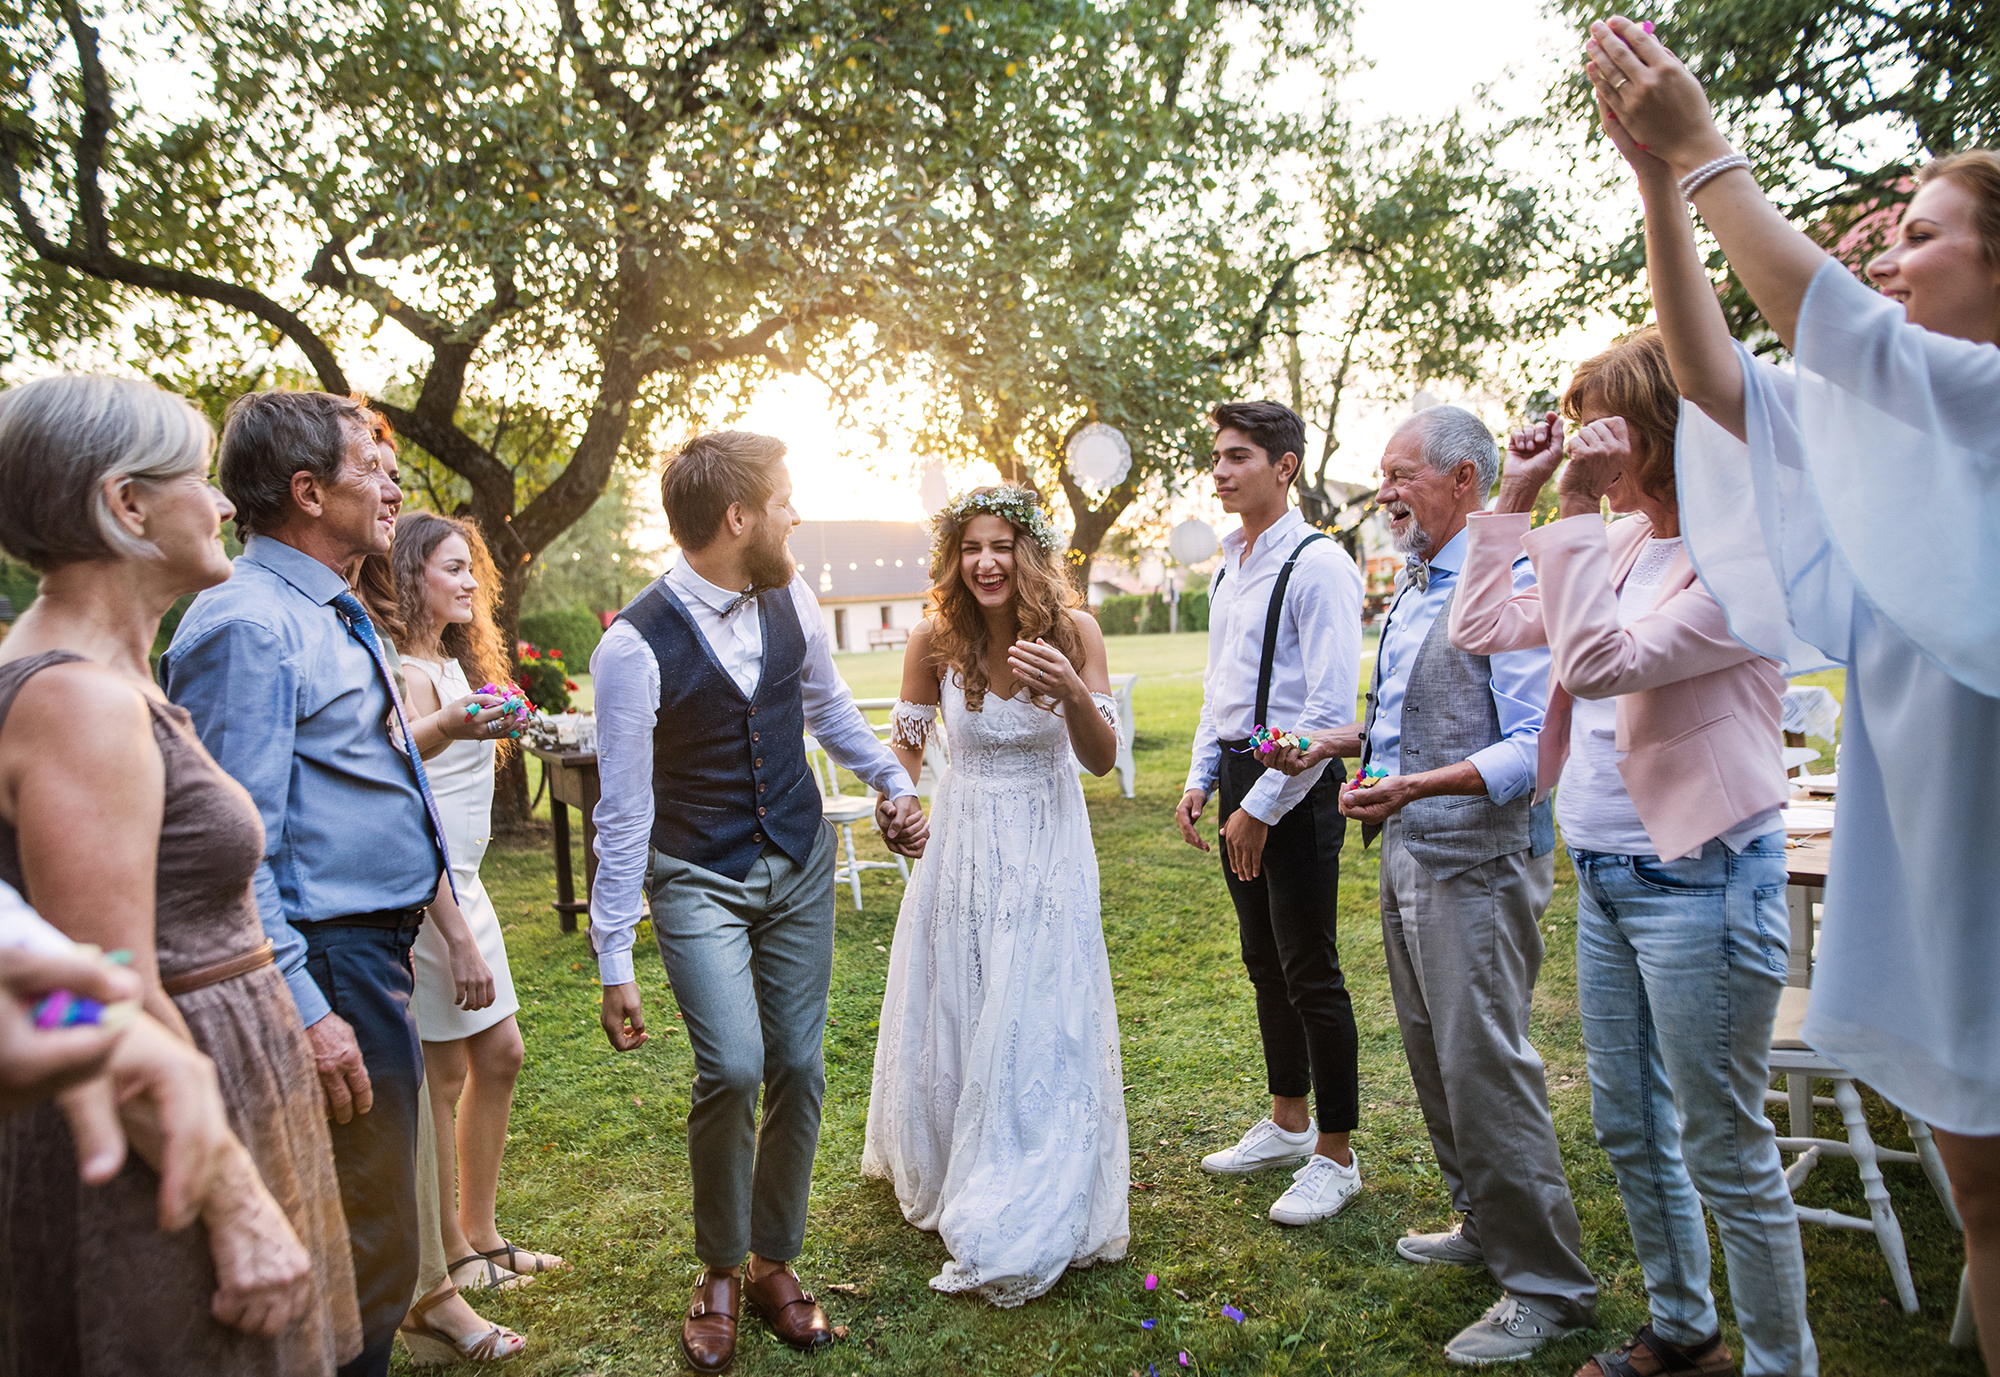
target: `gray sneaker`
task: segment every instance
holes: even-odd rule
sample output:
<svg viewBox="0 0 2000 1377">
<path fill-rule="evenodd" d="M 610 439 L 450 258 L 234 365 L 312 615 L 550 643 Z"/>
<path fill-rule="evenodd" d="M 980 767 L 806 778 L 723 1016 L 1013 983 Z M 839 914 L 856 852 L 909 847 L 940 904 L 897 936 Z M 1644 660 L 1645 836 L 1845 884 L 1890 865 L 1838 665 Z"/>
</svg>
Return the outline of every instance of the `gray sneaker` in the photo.
<svg viewBox="0 0 2000 1377">
<path fill-rule="evenodd" d="M 1462 1221 L 1447 1232 L 1421 1233 L 1413 1230 L 1395 1242 L 1396 1252 L 1405 1260 L 1422 1264 L 1471 1267 L 1484 1265 L 1483 1253 L 1477 1245 L 1463 1238 Z"/>
<path fill-rule="evenodd" d="M 1446 1345 L 1445 1356 L 1453 1365 L 1476 1366 L 1526 1360 L 1544 1344 L 1581 1332 L 1581 1328 L 1564 1328 L 1528 1304 L 1510 1295 L 1490 1307 L 1481 1318 L 1465 1328 Z"/>
</svg>

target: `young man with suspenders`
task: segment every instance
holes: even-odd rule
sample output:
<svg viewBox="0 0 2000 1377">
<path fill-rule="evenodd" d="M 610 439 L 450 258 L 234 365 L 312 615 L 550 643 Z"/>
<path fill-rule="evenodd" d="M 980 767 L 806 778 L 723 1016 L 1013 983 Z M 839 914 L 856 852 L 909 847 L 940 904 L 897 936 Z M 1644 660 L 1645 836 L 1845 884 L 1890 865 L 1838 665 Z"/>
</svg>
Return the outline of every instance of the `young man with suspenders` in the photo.
<svg viewBox="0 0 2000 1377">
<path fill-rule="evenodd" d="M 1315 732 L 1347 730 L 1359 752 L 1355 713 L 1361 645 L 1362 578 L 1341 545 L 1311 528 L 1288 501 L 1306 440 L 1300 417 L 1272 402 L 1231 402 L 1216 408 L 1213 460 L 1217 497 L 1243 524 L 1223 539 L 1224 563 L 1211 589 L 1209 648 L 1201 716 L 1177 821 L 1188 844 L 1209 851 L 1196 826 L 1210 795 L 1220 790 L 1218 817 L 1225 877 L 1238 917 L 1243 958 L 1254 989 L 1272 1108 L 1238 1143 L 1203 1159 L 1204 1170 L 1232 1175 L 1303 1163 L 1270 1213 L 1278 1223 L 1301 1225 L 1332 1217 L 1360 1190 L 1359 1166 L 1348 1140 L 1358 1121 L 1358 1063 L 1356 1025 L 1335 947 L 1338 861 L 1346 827 L 1337 800 L 1346 772 L 1336 760 L 1291 778 L 1267 769 L 1247 741 L 1255 727 Z"/>
</svg>

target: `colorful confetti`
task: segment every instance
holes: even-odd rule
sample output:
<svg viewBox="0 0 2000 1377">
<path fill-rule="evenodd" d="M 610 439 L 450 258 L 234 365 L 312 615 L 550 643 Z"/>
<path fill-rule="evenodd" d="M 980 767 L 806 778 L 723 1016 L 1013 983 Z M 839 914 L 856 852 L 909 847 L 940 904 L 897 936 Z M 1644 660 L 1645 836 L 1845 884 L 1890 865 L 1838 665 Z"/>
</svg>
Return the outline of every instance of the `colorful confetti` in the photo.
<svg viewBox="0 0 2000 1377">
<path fill-rule="evenodd" d="M 1144 1280 L 1144 1289 L 1149 1292 L 1156 1290 L 1159 1284 L 1159 1280 L 1156 1274 L 1148 1274 Z"/>
<path fill-rule="evenodd" d="M 1223 1316 L 1239 1324 L 1243 1323 L 1245 1319 L 1244 1313 L 1232 1305 L 1225 1305 L 1220 1309 Z"/>
<path fill-rule="evenodd" d="M 1145 1330 L 1151 1330 L 1156 1326 L 1157 1320 L 1148 1318 L 1141 1321 L 1141 1327 Z"/>
</svg>

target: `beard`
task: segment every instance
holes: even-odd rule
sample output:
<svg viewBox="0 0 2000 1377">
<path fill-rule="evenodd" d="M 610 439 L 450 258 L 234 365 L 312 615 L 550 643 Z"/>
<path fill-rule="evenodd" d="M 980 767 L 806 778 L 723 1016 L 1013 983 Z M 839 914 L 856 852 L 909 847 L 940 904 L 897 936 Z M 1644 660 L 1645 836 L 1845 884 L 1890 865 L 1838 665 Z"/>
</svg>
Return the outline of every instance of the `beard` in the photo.
<svg viewBox="0 0 2000 1377">
<path fill-rule="evenodd" d="M 1430 552 L 1433 544 L 1432 537 L 1411 514 L 1402 534 L 1392 533 L 1392 544 L 1399 553 L 1423 556 Z"/>
<path fill-rule="evenodd" d="M 788 586 L 796 573 L 795 563 L 788 548 L 789 527 L 775 522 L 760 522 L 758 537 L 746 551 L 745 566 L 753 590 L 759 592 Z"/>
</svg>

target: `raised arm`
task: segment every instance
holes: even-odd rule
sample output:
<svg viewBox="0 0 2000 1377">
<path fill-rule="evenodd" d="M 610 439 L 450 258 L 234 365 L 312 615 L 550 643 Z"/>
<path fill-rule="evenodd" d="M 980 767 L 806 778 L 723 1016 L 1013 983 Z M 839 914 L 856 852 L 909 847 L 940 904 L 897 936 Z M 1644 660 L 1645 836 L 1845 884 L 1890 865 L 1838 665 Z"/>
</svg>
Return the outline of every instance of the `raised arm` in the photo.
<svg viewBox="0 0 2000 1377">
<path fill-rule="evenodd" d="M 1619 15 L 1590 26 L 1588 73 L 1606 116 L 1614 116 L 1635 149 L 1661 166 L 1657 192 L 1648 191 L 1649 266 L 1657 271 L 1652 258 L 1653 205 L 1664 196 L 1678 197 L 1678 187 L 1666 185 L 1735 153 L 1717 127 L 1701 86 L 1677 57 L 1639 24 Z M 1759 310 L 1787 347 L 1795 347 L 1798 316 L 1813 278 L 1830 259 L 1826 252 L 1791 224 L 1767 200 L 1746 166 L 1713 176 L 1693 192 L 1694 203 Z M 1724 360 L 1709 347 L 1687 363 L 1720 369 Z M 1690 305 L 1678 280 L 1673 295 Z M 1679 381 L 1682 360 L 1675 358 L 1674 369 Z"/>
</svg>

